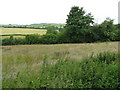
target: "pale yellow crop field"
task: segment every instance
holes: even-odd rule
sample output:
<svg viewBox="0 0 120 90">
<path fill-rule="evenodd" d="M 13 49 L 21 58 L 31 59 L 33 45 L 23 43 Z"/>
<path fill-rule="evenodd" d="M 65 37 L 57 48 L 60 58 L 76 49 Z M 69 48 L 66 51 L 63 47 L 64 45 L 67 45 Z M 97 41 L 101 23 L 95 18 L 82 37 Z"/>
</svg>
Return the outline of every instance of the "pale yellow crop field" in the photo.
<svg viewBox="0 0 120 90">
<path fill-rule="evenodd" d="M 10 38 L 10 36 L 0 36 L 1 39 Z M 25 36 L 13 36 L 13 38 L 25 38 Z"/>
<path fill-rule="evenodd" d="M 41 35 L 46 34 L 46 31 L 48 30 L 42 29 L 35 29 L 21 28 L 1 28 L 2 32 L 1 34 L 0 32 L 0 35 L 5 35 L 18 34 L 26 34 L 24 35 L 31 34 L 40 34 Z"/>
</svg>

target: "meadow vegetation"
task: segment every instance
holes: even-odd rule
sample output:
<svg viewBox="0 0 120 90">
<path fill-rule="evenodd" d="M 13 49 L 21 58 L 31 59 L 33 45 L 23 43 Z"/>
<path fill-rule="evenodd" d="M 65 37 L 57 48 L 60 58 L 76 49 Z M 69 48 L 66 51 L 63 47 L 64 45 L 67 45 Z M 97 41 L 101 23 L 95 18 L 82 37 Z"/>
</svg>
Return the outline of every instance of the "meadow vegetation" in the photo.
<svg viewBox="0 0 120 90">
<path fill-rule="evenodd" d="M 118 42 L 106 42 L 102 43 L 98 43 L 72 44 L 68 44 L 48 45 L 22 45 L 8 46 L 4 46 L 2 47 L 3 51 L 3 88 L 55 88 L 116 88 L 118 85 L 118 53 L 117 55 L 118 49 Z"/>
</svg>

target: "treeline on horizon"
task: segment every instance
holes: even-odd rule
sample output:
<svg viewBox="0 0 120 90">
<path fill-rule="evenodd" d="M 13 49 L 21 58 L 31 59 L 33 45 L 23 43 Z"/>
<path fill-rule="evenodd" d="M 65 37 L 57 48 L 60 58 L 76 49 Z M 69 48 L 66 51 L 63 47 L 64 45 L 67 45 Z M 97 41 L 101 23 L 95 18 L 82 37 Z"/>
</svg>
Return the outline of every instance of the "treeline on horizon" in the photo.
<svg viewBox="0 0 120 90">
<path fill-rule="evenodd" d="M 0 25 L 0 27 L 7 28 L 24 28 L 37 29 L 47 29 L 47 27 L 52 26 L 56 27 L 57 29 L 62 28 L 66 25 L 65 24 L 61 24 L 53 23 L 39 23 L 41 24 L 37 24 L 23 25 L 16 25 L 12 24 L 4 25 Z"/>
<path fill-rule="evenodd" d="M 57 30 L 55 26 L 48 26 L 47 29 L 47 33 L 44 35 L 32 34 L 34 35 L 26 35 L 25 38 L 13 38 L 13 36 L 10 36 L 10 38 L 3 39 L 2 41 L 2 45 L 10 45 L 27 44 L 53 44 L 70 43 L 90 43 L 95 42 L 112 41 L 120 41 L 120 24 L 113 24 L 113 20 L 109 18 L 107 18 L 100 24 L 95 24 L 93 16 L 92 17 L 91 13 L 86 14 L 86 12 L 82 9 L 84 8 L 80 8 L 77 6 L 73 6 L 75 7 L 72 7 L 69 13 L 69 15 L 67 15 L 66 25 L 64 27 Z"/>
</svg>

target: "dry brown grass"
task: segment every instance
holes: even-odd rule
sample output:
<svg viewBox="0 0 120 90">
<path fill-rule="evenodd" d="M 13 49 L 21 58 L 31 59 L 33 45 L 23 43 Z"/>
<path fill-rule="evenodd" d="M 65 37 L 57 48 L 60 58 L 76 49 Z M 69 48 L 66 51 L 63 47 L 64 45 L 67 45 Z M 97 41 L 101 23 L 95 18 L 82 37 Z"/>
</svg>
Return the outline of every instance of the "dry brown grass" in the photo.
<svg viewBox="0 0 120 90">
<path fill-rule="evenodd" d="M 93 43 L 77 44 L 63 44 L 47 45 L 22 45 L 6 46 L 2 46 L 3 53 L 2 57 L 3 55 L 3 60 L 8 58 L 9 57 L 13 57 L 15 59 L 19 57 L 20 56 L 25 56 L 27 58 L 33 59 L 37 59 L 44 56 L 45 55 L 46 55 L 53 58 L 64 57 L 66 56 L 72 59 L 79 60 L 84 57 L 90 56 L 93 52 L 93 54 L 97 54 L 97 53 L 106 51 L 117 52 L 118 50 L 118 42 L 106 42 L 102 43 Z"/>
</svg>

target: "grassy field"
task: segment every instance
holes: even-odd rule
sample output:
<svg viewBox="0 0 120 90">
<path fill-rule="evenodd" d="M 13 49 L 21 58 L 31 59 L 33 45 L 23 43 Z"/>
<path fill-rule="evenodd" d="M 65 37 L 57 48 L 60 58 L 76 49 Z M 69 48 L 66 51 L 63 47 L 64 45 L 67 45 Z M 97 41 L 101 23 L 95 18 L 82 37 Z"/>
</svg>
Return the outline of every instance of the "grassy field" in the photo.
<svg viewBox="0 0 120 90">
<path fill-rule="evenodd" d="M 32 27 L 41 28 L 39 27 L 45 28 L 49 26 L 54 26 L 59 28 L 63 28 L 65 25 L 66 24 L 61 24 L 49 23 L 43 23 L 39 24 L 36 24 L 26 25 L 26 27 Z"/>
<path fill-rule="evenodd" d="M 34 29 L 20 28 L 1 28 L 2 32 L 1 34 L 0 32 L 0 35 L 8 35 L 19 34 L 23 35 L 32 34 L 40 34 L 41 35 L 46 34 L 46 31 L 48 30 L 42 29 Z M 11 36 L 2 36 L 3 39 Z M 19 36 L 13 36 L 17 38 L 19 37 L 23 37 L 25 36 L 21 36 L 17 35 Z"/>
<path fill-rule="evenodd" d="M 63 28 L 65 25 L 66 24 L 62 24 L 58 23 L 60 24 L 56 23 L 40 23 L 38 24 L 23 25 L 13 25 L 15 24 L 11 25 L 0 25 L 0 27 L 12 27 L 10 28 L 14 27 L 18 28 L 16 27 L 20 27 L 23 28 L 21 27 L 32 28 L 46 28 L 50 26 L 54 26 L 59 28 Z"/>
<path fill-rule="evenodd" d="M 92 56 L 96 56 L 98 53 L 107 51 L 117 53 L 118 51 L 118 42 L 105 42 L 103 43 L 94 43 L 76 44 L 65 44 L 47 45 L 23 45 L 5 46 L 1 46 L 2 50 L 3 76 L 3 87 L 6 88 L 19 88 L 21 87 L 26 88 L 31 87 L 29 88 L 42 87 L 69 87 L 64 85 L 70 85 L 71 87 L 79 84 L 75 83 L 72 85 L 71 81 L 68 81 L 74 76 L 70 76 L 69 79 L 67 77 L 67 82 L 64 77 L 66 77 L 70 75 L 62 74 L 66 76 L 61 76 L 63 77 L 65 81 L 62 81 L 58 80 L 61 78 L 57 77 L 54 80 L 50 75 L 52 75 L 55 73 L 59 74 L 63 72 L 55 72 L 56 70 L 56 68 L 53 74 L 52 71 L 49 71 L 49 68 L 47 69 L 48 71 L 47 73 L 42 76 L 41 76 L 43 72 L 45 71 L 42 65 L 45 65 L 45 62 L 48 62 L 48 64 L 55 65 L 60 60 L 64 61 L 66 59 L 74 62 L 71 62 L 74 63 L 70 67 L 71 63 L 65 61 L 66 65 L 62 65 L 64 66 L 60 68 L 65 68 L 62 70 L 66 70 L 72 75 L 72 68 L 76 68 L 75 70 L 78 70 L 74 72 L 80 72 L 78 71 L 80 70 L 76 69 L 80 66 L 76 63 L 83 61 L 86 58 Z M 44 77 L 41 82 L 41 77 L 43 77 L 44 75 Z M 48 81 L 52 79 L 52 80 L 54 81 L 50 82 Z M 46 82 L 49 84 L 51 85 L 47 85 Z M 42 67 L 43 68 L 44 71 L 42 71 Z M 46 74 L 47 80 L 45 77 Z M 68 68 L 67 66 L 67 62 L 68 64 Z M 91 86 L 86 86 L 89 87 Z M 57 65 L 59 66 L 59 64 Z M 97 65 L 96 63 L 95 65 Z M 70 73 L 69 71 L 70 69 Z M 65 73 L 64 71 L 63 73 Z M 74 86 L 73 88 L 75 88 Z"/>
</svg>

